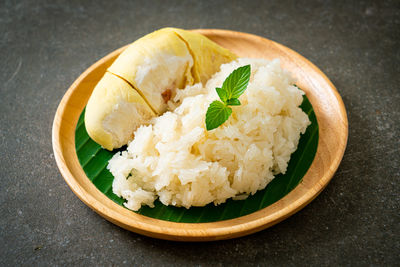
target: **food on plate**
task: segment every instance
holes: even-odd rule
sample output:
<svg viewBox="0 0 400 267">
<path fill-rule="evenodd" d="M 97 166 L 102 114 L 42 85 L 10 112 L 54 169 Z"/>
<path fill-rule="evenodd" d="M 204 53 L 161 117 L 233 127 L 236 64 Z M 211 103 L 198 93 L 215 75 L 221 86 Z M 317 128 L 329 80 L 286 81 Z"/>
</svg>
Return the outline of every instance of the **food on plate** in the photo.
<svg viewBox="0 0 400 267">
<path fill-rule="evenodd" d="M 143 205 L 153 206 L 157 198 L 165 205 L 181 206 L 188 208 L 192 206 L 203 206 L 209 203 L 219 204 L 224 202 L 229 198 L 242 199 L 266 187 L 276 174 L 285 173 L 291 154 L 296 150 L 300 137 L 310 123 L 307 115 L 299 107 L 303 99 L 304 92 L 294 85 L 295 81 L 288 72 L 282 69 L 278 60 L 272 60 L 240 58 L 220 66 L 220 71 L 212 76 L 207 82 L 198 80 L 195 84 L 189 84 L 182 90 L 176 90 L 168 102 L 168 111 L 150 120 L 148 124 L 138 127 L 134 133 L 134 137 L 125 151 L 117 152 L 109 162 L 108 168 L 114 176 L 113 192 L 127 201 L 123 205 L 132 210 L 138 210 Z M 251 74 L 247 88 L 238 99 L 242 105 L 231 106 L 232 112 L 226 122 L 207 132 L 205 120 L 207 110 L 211 103 L 221 97 L 215 90 L 222 87 L 224 81 L 234 70 L 247 65 L 251 65 Z"/>
<path fill-rule="evenodd" d="M 120 147 L 125 144 L 133 138 L 133 130 L 143 124 L 147 123 L 149 119 L 156 115 L 139 93 L 135 90 L 124 80 L 107 72 L 96 86 L 87 104 L 85 114 L 85 125 L 88 132 L 91 137 L 105 148 L 112 150 L 112 148 Z"/>
<path fill-rule="evenodd" d="M 148 123 L 151 117 L 164 113 L 168 108 L 168 101 L 176 96 L 176 90 L 201 82 L 205 83 L 213 74 L 219 70 L 220 65 L 236 59 L 236 55 L 200 34 L 175 28 L 165 28 L 149 34 L 137 40 L 127 47 L 108 69 L 106 73 L 95 88 L 86 108 L 85 119 L 85 125 L 89 136 L 103 147 L 109 150 L 120 147 L 132 139 L 132 134 L 138 125 Z"/>
</svg>

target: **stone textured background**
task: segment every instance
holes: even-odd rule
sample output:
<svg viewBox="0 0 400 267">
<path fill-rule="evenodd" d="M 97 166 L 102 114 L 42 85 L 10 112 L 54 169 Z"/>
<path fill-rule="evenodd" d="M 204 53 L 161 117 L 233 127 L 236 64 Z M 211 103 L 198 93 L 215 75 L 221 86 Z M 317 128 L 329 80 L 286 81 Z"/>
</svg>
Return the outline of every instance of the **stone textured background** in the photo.
<svg viewBox="0 0 400 267">
<path fill-rule="evenodd" d="M 400 169 L 400 1 L 394 1 L 130 1 L 0 1 L 0 136 L 1 151 L 0 172 L 0 266 L 87 265 L 105 266 L 136 265 L 306 265 L 328 266 L 347 265 L 395 265 L 400 263 L 399 191 Z M 332 80 L 343 98 L 349 117 L 349 135 L 348 146 L 341 165 L 328 187 L 308 206 L 290 218 L 267 230 L 239 239 L 209 243 L 176 243 L 148 238 L 124 230 L 106 221 L 81 202 L 67 186 L 57 168 L 52 150 L 51 139 L 52 122 L 57 106 L 69 86 L 90 65 L 110 52 L 152 31 L 165 26 L 173 26 L 185 28 L 220 28 L 257 34 L 288 46 L 312 61 Z"/>
</svg>

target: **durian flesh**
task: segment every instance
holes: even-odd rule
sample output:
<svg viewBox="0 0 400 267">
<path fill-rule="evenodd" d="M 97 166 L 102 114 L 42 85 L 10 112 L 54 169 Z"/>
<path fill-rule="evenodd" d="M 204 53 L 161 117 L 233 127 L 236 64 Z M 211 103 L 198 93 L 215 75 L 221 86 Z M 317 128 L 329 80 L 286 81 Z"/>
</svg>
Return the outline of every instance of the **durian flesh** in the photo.
<svg viewBox="0 0 400 267">
<path fill-rule="evenodd" d="M 147 123 L 147 121 L 156 115 L 139 93 L 135 90 L 124 80 L 112 74 L 106 72 L 103 77 L 96 86 L 87 104 L 85 114 L 85 124 L 87 132 L 92 139 L 106 149 L 111 150 L 122 146 L 132 139 L 133 130 L 141 125 Z"/>
<path fill-rule="evenodd" d="M 160 115 L 167 110 L 167 100 L 174 96 L 176 90 L 182 89 L 187 85 L 192 85 L 199 82 L 205 83 L 214 73 L 218 71 L 221 64 L 234 60 L 237 56 L 228 50 L 221 47 L 204 36 L 200 34 L 174 28 L 165 28 L 149 34 L 132 43 L 115 61 L 109 68 L 108 71 L 96 86 L 86 108 L 85 121 L 87 132 L 92 139 L 108 150 L 120 147 L 132 139 L 134 130 L 142 124 L 147 124 L 152 117 Z"/>
<path fill-rule="evenodd" d="M 146 98 L 151 107 L 160 115 L 168 108 L 162 96 L 163 92 L 177 88 L 183 88 L 188 84 L 193 84 L 193 79 L 190 72 L 193 66 L 193 59 L 184 41 L 177 36 L 174 31 L 170 30 L 168 27 L 149 34 L 139 39 L 130 45 L 115 61 L 109 68 L 108 71 L 125 79 Z"/>
</svg>

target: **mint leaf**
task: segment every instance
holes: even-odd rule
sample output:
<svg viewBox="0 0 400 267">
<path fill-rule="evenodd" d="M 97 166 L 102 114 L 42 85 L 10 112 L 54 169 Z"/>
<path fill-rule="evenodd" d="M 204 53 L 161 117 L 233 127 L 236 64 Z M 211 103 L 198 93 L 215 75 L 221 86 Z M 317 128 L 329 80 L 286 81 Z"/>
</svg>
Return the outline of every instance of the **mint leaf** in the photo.
<svg viewBox="0 0 400 267">
<path fill-rule="evenodd" d="M 222 101 L 223 102 L 226 104 L 227 98 L 228 100 L 227 95 L 227 91 L 221 88 L 216 88 L 217 93 L 220 98 Z"/>
<path fill-rule="evenodd" d="M 241 105 L 241 101 L 240 103 L 239 99 L 235 98 L 231 98 L 233 99 L 229 99 L 226 103 L 228 105 L 234 106 L 238 106 Z"/>
<path fill-rule="evenodd" d="M 221 102 L 217 100 L 214 100 L 209 106 L 206 115 L 206 128 L 208 131 L 216 128 L 223 124 L 229 117 L 232 113 L 232 109 Z"/>
<path fill-rule="evenodd" d="M 223 124 L 229 117 L 232 113 L 232 109 L 227 105 L 234 106 L 242 105 L 238 98 L 239 96 L 243 94 L 247 87 L 249 82 L 251 71 L 250 65 L 246 65 L 236 69 L 227 77 L 223 83 L 222 88 L 216 88 L 216 91 L 221 101 L 215 100 L 210 104 L 206 113 L 206 128 L 208 131 L 216 128 Z"/>
<path fill-rule="evenodd" d="M 231 73 L 226 79 L 223 83 L 222 89 L 226 91 L 227 99 L 237 98 L 246 90 L 250 77 L 251 72 L 251 68 L 250 65 L 246 65 L 238 68 Z"/>
</svg>

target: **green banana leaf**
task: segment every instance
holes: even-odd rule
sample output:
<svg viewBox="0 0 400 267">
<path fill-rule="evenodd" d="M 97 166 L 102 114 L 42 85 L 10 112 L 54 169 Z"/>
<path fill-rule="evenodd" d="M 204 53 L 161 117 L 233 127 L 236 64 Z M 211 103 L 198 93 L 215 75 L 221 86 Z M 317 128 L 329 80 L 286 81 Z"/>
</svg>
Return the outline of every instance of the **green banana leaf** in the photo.
<svg viewBox="0 0 400 267">
<path fill-rule="evenodd" d="M 230 199 L 225 203 L 215 207 L 212 203 L 204 207 L 192 207 L 188 209 L 181 207 L 166 206 L 157 200 L 154 209 L 144 205 L 137 213 L 153 218 L 175 222 L 198 223 L 213 222 L 223 220 L 231 219 L 246 215 L 267 207 L 280 199 L 286 195 L 298 185 L 309 168 L 316 154 L 319 134 L 317 121 L 313 108 L 305 95 L 301 107 L 304 112 L 308 114 L 311 124 L 300 138 L 298 149 L 292 154 L 287 171 L 284 175 L 280 174 L 275 177 L 268 185 L 265 189 L 260 191 L 244 200 L 234 200 Z M 115 195 L 112 191 L 113 176 L 107 169 L 108 162 L 118 149 L 111 152 L 102 148 L 89 137 L 86 130 L 84 120 L 84 109 L 77 124 L 75 135 L 75 142 L 77 155 L 80 163 L 87 176 L 99 190 L 116 203 L 123 206 L 124 200 Z M 119 150 L 125 150 L 125 146 Z"/>
</svg>

